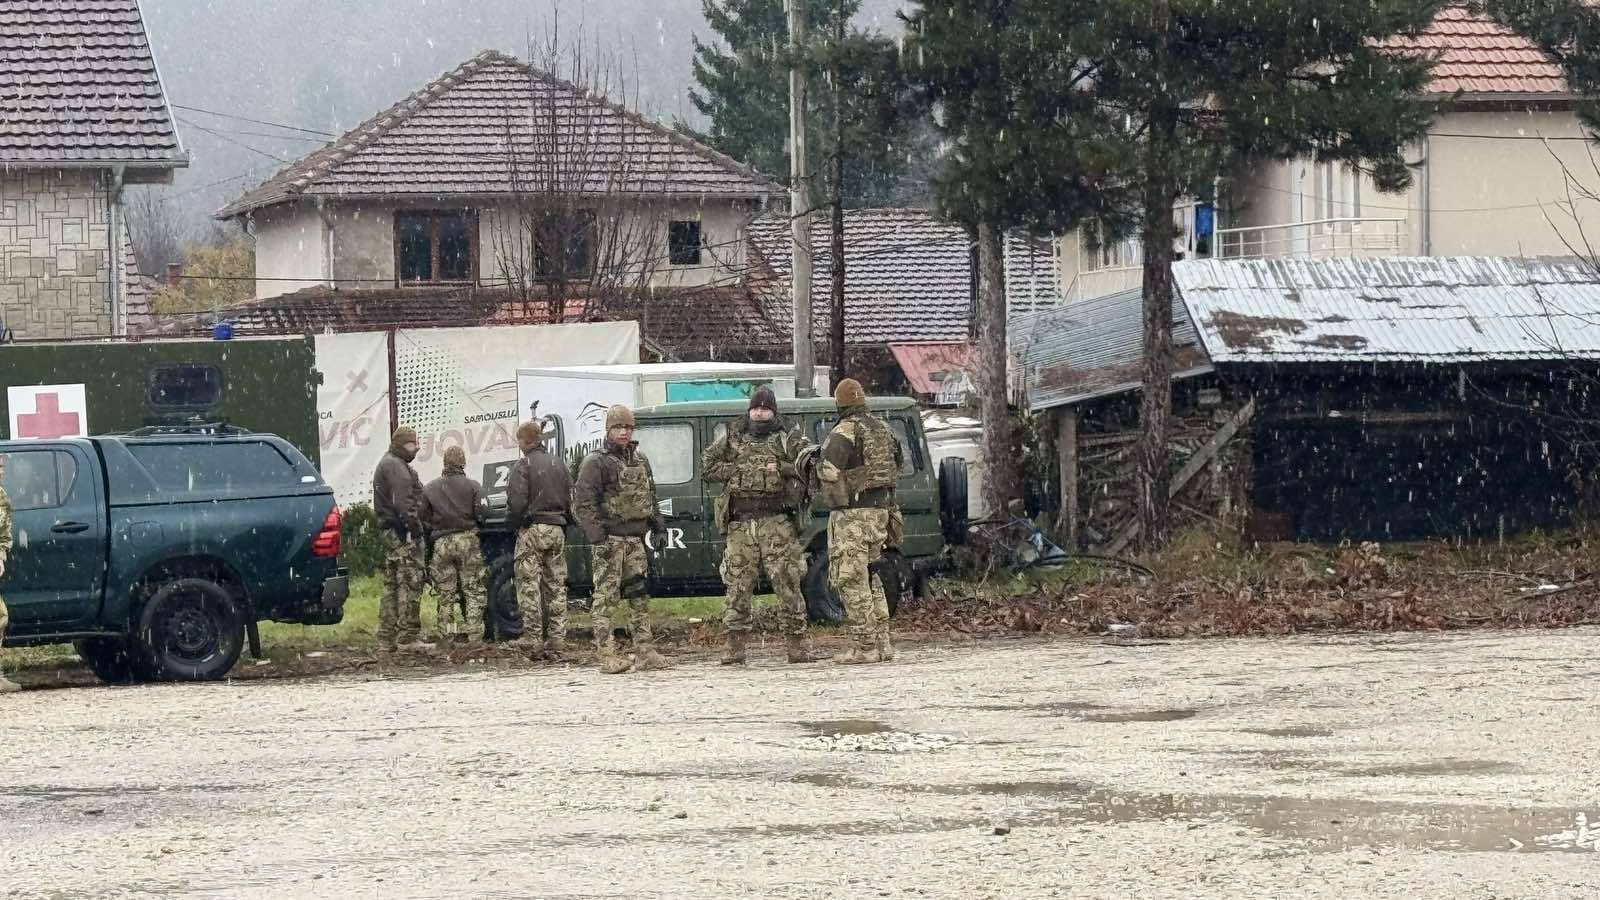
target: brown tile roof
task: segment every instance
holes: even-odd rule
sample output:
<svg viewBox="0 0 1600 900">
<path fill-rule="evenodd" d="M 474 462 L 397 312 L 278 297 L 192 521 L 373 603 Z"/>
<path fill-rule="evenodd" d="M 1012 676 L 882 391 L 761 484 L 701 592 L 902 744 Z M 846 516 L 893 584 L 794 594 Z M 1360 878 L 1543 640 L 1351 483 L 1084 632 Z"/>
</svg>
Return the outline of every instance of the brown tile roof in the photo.
<svg viewBox="0 0 1600 900">
<path fill-rule="evenodd" d="M 970 241 L 963 227 L 942 221 L 929 211 L 914 209 L 858 209 L 845 212 L 846 280 L 846 344 L 879 345 L 898 342 L 967 341 L 971 314 L 972 280 Z M 789 220 L 785 217 L 767 217 L 749 226 L 753 286 L 785 333 L 793 326 L 789 289 L 791 264 Z M 1006 291 L 1012 315 L 1060 304 L 1050 241 L 1037 241 L 1019 234 L 1006 237 Z M 819 214 L 813 223 L 813 322 L 819 345 L 827 342 L 831 299 L 831 227 L 826 215 Z"/>
<path fill-rule="evenodd" d="M 576 184 L 560 186 L 563 191 L 600 193 L 614 180 L 621 191 L 751 197 L 780 192 L 782 187 L 743 164 L 605 99 L 496 51 L 486 51 L 287 168 L 216 214 L 223 219 L 301 196 L 378 195 L 505 194 L 527 184 L 541 146 L 549 147 L 554 139 L 548 126 L 535 127 L 528 108 L 554 109 L 563 147 L 593 149 L 563 150 L 557 158 Z M 521 159 L 514 161 L 506 146 L 509 121 Z"/>
<path fill-rule="evenodd" d="M 858 345 L 910 341 L 959 341 L 967 339 L 970 318 L 971 272 L 968 237 L 962 228 L 939 220 L 927 211 L 911 209 L 866 209 L 845 211 L 846 343 Z M 790 227 L 787 216 L 764 218 L 750 225 L 751 263 L 757 274 L 752 288 L 762 297 L 785 334 L 793 328 L 788 288 L 791 270 Z M 819 343 L 826 344 L 830 317 L 831 279 L 830 227 L 824 214 L 813 219 L 813 327 Z"/>
<path fill-rule="evenodd" d="M 154 279 L 140 272 L 131 240 L 125 236 L 123 244 L 125 316 L 126 326 L 128 334 L 141 334 L 150 328 L 152 315 L 151 301 L 158 287 Z"/>
<path fill-rule="evenodd" d="M 1433 94 L 1452 94 L 1459 91 L 1469 94 L 1566 94 L 1567 88 L 1560 68 L 1530 42 L 1503 26 L 1473 14 L 1464 8 L 1451 6 L 1442 10 L 1420 36 L 1387 41 L 1383 46 L 1428 54 L 1437 59 L 1428 93 Z"/>
<path fill-rule="evenodd" d="M 188 163 L 180 143 L 149 45 L 137 0 L 6 0 L 0 3 L 0 162 L 7 165 L 76 162 L 127 162 L 167 168 Z"/>
</svg>

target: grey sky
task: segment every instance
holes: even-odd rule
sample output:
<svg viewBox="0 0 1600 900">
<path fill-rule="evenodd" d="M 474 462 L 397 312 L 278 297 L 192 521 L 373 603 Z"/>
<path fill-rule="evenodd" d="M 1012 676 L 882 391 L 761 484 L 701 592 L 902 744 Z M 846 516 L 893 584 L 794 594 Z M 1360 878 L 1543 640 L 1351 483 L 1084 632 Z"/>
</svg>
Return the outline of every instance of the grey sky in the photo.
<svg viewBox="0 0 1600 900">
<path fill-rule="evenodd" d="M 552 19 L 549 0 L 141 0 L 163 80 L 172 103 L 332 133 L 340 133 L 485 49 L 499 49 L 525 58 L 529 34 L 540 35 Z M 689 96 L 692 35 L 710 36 L 698 0 L 560 0 L 562 29 L 570 34 L 581 24 L 591 43 L 597 38 L 610 50 L 637 54 L 643 111 L 659 117 L 693 116 Z M 193 162 L 167 193 L 190 221 L 198 222 L 249 186 L 269 176 L 283 164 L 267 156 L 290 161 L 321 145 L 319 139 L 299 140 L 275 129 L 179 108 L 179 129 Z M 898 29 L 893 15 L 901 0 L 864 0 L 862 21 L 890 31 Z"/>
</svg>

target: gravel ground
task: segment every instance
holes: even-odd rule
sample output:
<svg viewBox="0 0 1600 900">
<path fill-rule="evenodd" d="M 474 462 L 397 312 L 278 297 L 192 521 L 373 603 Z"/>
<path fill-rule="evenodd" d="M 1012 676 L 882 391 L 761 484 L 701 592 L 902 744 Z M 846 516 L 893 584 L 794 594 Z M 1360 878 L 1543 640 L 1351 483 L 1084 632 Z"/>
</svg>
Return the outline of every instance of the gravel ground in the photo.
<svg viewBox="0 0 1600 900">
<path fill-rule="evenodd" d="M 1155 643 L 1013 642 L 907 648 L 896 663 L 873 667 L 783 666 L 771 655 L 740 671 L 693 659 L 668 672 L 608 678 L 571 666 L 534 670 L 31 691 L 0 699 L 0 896 L 9 897 L 1111 897 L 1592 897 L 1600 894 L 1600 852 L 1583 821 L 1600 822 L 1599 630 Z"/>
</svg>

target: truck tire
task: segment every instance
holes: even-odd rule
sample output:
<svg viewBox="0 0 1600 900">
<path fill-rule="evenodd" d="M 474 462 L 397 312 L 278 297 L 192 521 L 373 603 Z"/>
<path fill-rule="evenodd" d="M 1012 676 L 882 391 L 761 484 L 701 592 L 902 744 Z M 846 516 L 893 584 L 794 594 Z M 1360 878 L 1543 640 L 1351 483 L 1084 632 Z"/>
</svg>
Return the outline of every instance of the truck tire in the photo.
<svg viewBox="0 0 1600 900">
<path fill-rule="evenodd" d="M 137 661 L 126 642 L 116 638 L 88 638 L 74 641 L 75 650 L 91 671 L 103 682 L 114 685 L 131 684 L 143 679 L 138 669 Z"/>
<path fill-rule="evenodd" d="M 964 543 L 968 526 L 969 513 L 968 496 L 968 474 L 966 461 L 959 457 L 947 457 L 940 461 L 938 475 L 939 507 L 940 520 L 946 544 L 956 545 Z"/>
<path fill-rule="evenodd" d="M 516 594 L 515 577 L 515 559 L 513 553 L 502 553 L 491 563 L 487 590 L 489 605 L 487 616 L 491 621 L 484 623 L 484 640 L 510 641 L 522 636 L 525 626 L 522 620 Z"/>
<path fill-rule="evenodd" d="M 809 554 L 809 562 L 802 588 L 802 592 L 806 603 L 808 618 L 812 623 L 836 626 L 844 622 L 844 608 L 842 602 L 830 585 L 828 558 L 825 545 L 820 545 Z"/>
<path fill-rule="evenodd" d="M 156 678 L 185 681 L 218 680 L 225 676 L 237 661 L 244 647 L 246 626 L 239 604 L 227 588 L 204 577 L 182 577 L 162 584 L 141 608 L 132 648 L 135 657 L 135 669 Z"/>
<path fill-rule="evenodd" d="M 843 624 L 845 620 L 845 608 L 842 600 L 829 582 L 829 569 L 826 547 L 822 546 L 811 553 L 802 591 L 806 602 L 808 617 L 812 623 L 835 626 Z M 891 617 L 896 613 L 900 604 L 904 581 L 900 573 L 898 561 L 891 557 L 882 557 L 886 565 L 880 570 L 876 570 L 884 589 Z"/>
</svg>

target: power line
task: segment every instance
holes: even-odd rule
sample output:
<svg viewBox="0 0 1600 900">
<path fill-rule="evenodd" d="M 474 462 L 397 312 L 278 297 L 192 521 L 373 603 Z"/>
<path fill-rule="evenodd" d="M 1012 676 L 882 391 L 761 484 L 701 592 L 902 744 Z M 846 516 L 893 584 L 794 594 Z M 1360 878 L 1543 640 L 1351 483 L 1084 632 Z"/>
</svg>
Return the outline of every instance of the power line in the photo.
<svg viewBox="0 0 1600 900">
<path fill-rule="evenodd" d="M 173 108 L 247 122 L 253 124 L 300 132 L 325 138 L 332 138 L 337 136 L 333 134 L 317 130 L 252 118 L 196 107 L 177 104 L 172 104 Z"/>
<path fill-rule="evenodd" d="M 224 141 L 285 165 L 289 165 L 290 161 L 277 156 L 230 137 L 220 132 L 179 117 L 178 121 L 187 126 L 212 135 Z"/>
</svg>

